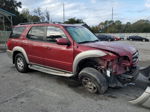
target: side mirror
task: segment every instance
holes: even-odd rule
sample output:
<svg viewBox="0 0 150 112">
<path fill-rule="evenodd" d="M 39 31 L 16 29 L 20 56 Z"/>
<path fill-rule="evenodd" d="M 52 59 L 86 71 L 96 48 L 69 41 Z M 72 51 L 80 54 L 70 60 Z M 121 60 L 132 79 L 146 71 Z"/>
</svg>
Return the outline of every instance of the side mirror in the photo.
<svg viewBox="0 0 150 112">
<path fill-rule="evenodd" d="M 56 43 L 60 45 L 70 45 L 69 39 L 68 41 L 66 38 L 58 38 L 57 40 L 56 38 Z"/>
</svg>

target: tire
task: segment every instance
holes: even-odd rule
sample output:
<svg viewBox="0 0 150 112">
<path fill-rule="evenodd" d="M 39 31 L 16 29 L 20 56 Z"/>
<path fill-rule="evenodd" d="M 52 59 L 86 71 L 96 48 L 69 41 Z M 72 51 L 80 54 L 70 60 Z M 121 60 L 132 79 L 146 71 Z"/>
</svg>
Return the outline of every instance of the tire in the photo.
<svg viewBox="0 0 150 112">
<path fill-rule="evenodd" d="M 18 53 L 17 55 L 16 53 L 15 60 L 15 66 L 17 70 L 18 71 L 22 73 L 25 73 L 29 71 L 28 65 L 23 55 L 21 54 L 23 53 Z"/>
<path fill-rule="evenodd" d="M 130 39 L 128 40 L 132 41 L 132 39 Z"/>
<path fill-rule="evenodd" d="M 95 69 L 90 67 L 87 67 L 83 69 L 79 74 L 79 79 L 81 82 L 81 83 L 86 90 L 91 93 L 95 93 L 104 94 L 108 88 L 108 83 L 105 77 L 105 76 Z"/>
<path fill-rule="evenodd" d="M 146 42 L 146 40 L 144 39 L 141 41 Z"/>
</svg>

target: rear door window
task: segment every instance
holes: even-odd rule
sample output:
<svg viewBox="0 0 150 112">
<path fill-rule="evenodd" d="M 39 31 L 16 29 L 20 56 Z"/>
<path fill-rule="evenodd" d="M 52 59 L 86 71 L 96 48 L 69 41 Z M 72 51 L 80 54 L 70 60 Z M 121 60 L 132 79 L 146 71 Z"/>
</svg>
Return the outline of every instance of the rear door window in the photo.
<svg viewBox="0 0 150 112">
<path fill-rule="evenodd" d="M 10 33 L 10 38 L 19 38 L 25 29 L 25 27 L 14 27 L 12 30 L 11 35 Z"/>
<path fill-rule="evenodd" d="M 32 40 L 43 41 L 46 35 L 46 27 L 44 26 L 33 26 L 29 32 L 27 36 L 27 38 L 31 39 Z"/>
</svg>

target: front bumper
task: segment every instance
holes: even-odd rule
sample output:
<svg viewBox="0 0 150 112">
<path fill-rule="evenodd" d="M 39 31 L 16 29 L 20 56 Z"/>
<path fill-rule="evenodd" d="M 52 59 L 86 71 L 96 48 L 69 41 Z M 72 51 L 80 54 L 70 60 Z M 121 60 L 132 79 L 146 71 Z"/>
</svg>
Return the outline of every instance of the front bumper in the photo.
<svg viewBox="0 0 150 112">
<path fill-rule="evenodd" d="M 134 79 L 135 81 L 139 74 L 139 66 L 135 66 L 137 67 L 133 67 L 130 72 L 125 73 L 117 76 L 117 78 L 120 82 L 124 84 L 125 83 L 129 83 L 134 81 Z"/>
</svg>

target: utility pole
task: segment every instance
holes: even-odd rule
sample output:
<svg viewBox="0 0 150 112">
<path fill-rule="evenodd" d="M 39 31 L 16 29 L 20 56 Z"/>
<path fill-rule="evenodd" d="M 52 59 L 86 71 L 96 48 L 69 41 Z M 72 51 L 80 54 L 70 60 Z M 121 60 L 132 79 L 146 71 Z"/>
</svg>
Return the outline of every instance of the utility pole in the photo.
<svg viewBox="0 0 150 112">
<path fill-rule="evenodd" d="M 63 22 L 65 22 L 65 4 L 63 2 Z"/>
<path fill-rule="evenodd" d="M 113 10 L 113 6 L 112 9 L 112 22 L 113 20 L 113 15 L 114 17 Z"/>
</svg>

